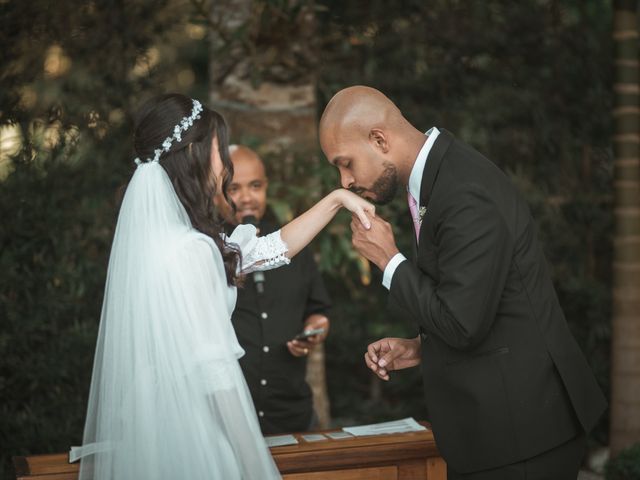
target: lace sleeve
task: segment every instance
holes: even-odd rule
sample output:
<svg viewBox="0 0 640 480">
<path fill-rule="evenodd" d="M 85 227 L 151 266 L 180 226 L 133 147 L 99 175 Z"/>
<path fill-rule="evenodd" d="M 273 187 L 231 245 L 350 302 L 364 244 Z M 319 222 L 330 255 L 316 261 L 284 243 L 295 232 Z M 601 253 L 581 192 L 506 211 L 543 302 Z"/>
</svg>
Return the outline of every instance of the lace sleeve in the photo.
<svg viewBox="0 0 640 480">
<path fill-rule="evenodd" d="M 239 247 L 242 254 L 242 265 L 241 270 L 244 274 L 259 270 L 270 270 L 290 263 L 290 259 L 286 255 L 288 248 L 286 244 L 282 239 L 280 234 L 280 230 L 262 237 L 257 237 L 257 232 L 255 227 L 251 225 L 239 225 L 226 240 L 230 243 L 236 244 Z"/>
</svg>

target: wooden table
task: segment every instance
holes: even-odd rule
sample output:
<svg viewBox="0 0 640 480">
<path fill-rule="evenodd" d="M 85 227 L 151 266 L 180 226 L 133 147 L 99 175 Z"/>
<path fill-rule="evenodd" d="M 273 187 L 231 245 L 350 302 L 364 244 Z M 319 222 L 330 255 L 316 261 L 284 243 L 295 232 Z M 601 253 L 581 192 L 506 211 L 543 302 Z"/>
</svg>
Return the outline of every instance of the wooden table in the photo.
<svg viewBox="0 0 640 480">
<path fill-rule="evenodd" d="M 306 442 L 299 433 L 294 434 L 300 444 L 270 448 L 276 463 L 285 480 L 446 480 L 446 464 L 439 455 L 431 430 L 427 431 L 399 434 L 352 438 L 337 440 L 332 439 L 314 442 Z M 14 457 L 14 463 L 18 480 L 77 480 L 79 463 L 68 464 L 68 453 Z"/>
<path fill-rule="evenodd" d="M 431 430 L 419 432 L 351 438 L 338 440 L 329 439 L 325 441 L 307 442 L 298 434 L 294 434 L 300 443 L 296 445 L 277 447 L 270 449 L 284 480 L 442 480 L 446 480 L 446 464 L 439 454 Z"/>
</svg>

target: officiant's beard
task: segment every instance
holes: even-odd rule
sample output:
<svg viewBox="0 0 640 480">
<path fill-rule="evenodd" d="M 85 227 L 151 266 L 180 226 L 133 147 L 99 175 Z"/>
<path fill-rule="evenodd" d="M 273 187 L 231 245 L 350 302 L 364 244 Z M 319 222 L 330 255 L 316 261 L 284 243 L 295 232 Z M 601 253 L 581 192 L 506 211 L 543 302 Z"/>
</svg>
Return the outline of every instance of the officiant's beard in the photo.
<svg viewBox="0 0 640 480">
<path fill-rule="evenodd" d="M 390 162 L 384 162 L 383 165 L 384 169 L 382 173 L 369 190 L 362 187 L 351 187 L 349 190 L 379 205 L 384 205 L 390 203 L 397 193 L 399 186 L 397 171 L 395 165 Z M 373 198 L 366 197 L 362 194 L 369 192 L 373 194 Z"/>
</svg>

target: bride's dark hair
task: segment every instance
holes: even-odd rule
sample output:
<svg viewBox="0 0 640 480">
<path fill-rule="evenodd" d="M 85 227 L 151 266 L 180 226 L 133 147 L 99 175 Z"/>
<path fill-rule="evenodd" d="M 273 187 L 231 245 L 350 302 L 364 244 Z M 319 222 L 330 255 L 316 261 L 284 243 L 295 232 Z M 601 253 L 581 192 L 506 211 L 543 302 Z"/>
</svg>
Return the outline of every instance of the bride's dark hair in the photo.
<svg viewBox="0 0 640 480">
<path fill-rule="evenodd" d="M 228 150 L 228 129 L 225 120 L 219 113 L 204 106 L 199 119 L 194 120 L 193 125 L 184 132 L 179 142 L 174 139 L 169 151 L 161 154 L 159 162 L 168 174 L 178 197 L 185 209 L 194 228 L 212 238 L 222 254 L 228 285 L 236 285 L 238 280 L 237 267 L 240 261 L 240 252 L 235 248 L 224 241 L 221 235 L 222 225 L 218 218 L 213 200 L 217 189 L 221 188 L 225 198 L 230 204 L 227 189 L 233 177 L 233 167 Z M 161 149 L 165 139 L 172 136 L 174 128 L 183 118 L 191 115 L 193 102 L 191 98 L 178 94 L 166 94 L 151 99 L 140 108 L 135 119 L 134 148 L 136 155 L 141 159 L 153 158 L 155 149 Z M 216 137 L 223 166 L 222 185 L 217 185 L 211 164 L 212 142 Z"/>
</svg>

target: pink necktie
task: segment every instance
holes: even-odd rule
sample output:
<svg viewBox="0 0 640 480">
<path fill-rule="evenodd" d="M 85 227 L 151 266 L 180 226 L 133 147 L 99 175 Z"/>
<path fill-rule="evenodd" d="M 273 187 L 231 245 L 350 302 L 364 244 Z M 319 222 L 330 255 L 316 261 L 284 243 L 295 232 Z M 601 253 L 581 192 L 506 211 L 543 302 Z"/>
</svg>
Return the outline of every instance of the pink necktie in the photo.
<svg viewBox="0 0 640 480">
<path fill-rule="evenodd" d="M 419 216 L 418 209 L 418 205 L 416 201 L 411 194 L 407 191 L 407 196 L 409 207 L 413 222 L 416 236 L 416 242 L 419 239 L 420 227 L 421 226 Z"/>
</svg>

